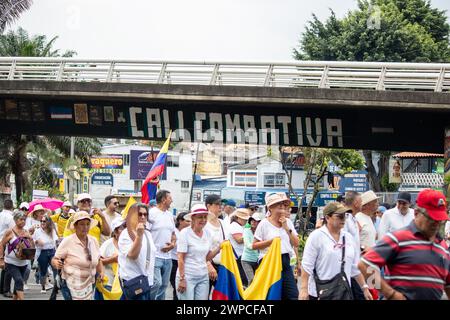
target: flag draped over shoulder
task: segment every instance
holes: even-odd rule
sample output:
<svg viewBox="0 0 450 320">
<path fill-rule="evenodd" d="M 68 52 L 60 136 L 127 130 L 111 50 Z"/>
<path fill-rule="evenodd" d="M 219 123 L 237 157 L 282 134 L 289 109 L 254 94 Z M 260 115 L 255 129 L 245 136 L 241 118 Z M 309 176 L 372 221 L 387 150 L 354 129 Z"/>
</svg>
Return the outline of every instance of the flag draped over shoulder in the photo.
<svg viewBox="0 0 450 320">
<path fill-rule="evenodd" d="M 282 278 L 281 279 L 282 271 L 281 248 L 281 241 L 278 237 L 273 240 L 268 252 L 264 257 L 256 272 L 255 276 L 250 286 L 245 290 L 244 297 L 245 300 L 281 300 Z"/>
<path fill-rule="evenodd" d="M 118 264 L 113 262 L 112 267 L 115 276 L 114 277 L 112 288 L 110 290 L 106 288 L 105 289 L 105 284 L 108 283 L 108 279 L 106 277 L 103 282 L 99 281 L 95 284 L 97 289 L 103 297 L 103 300 L 120 300 L 122 297 L 123 292 L 122 291 L 118 274 Z"/>
<path fill-rule="evenodd" d="M 168 137 L 163 146 L 159 152 L 158 155 L 145 179 L 141 189 L 142 199 L 142 203 L 148 204 L 150 200 L 156 196 L 157 184 L 155 181 L 164 171 L 165 167 L 168 150 L 170 142 L 171 134 L 171 130 Z"/>
<path fill-rule="evenodd" d="M 239 271 L 236 261 L 236 259 L 232 249 L 231 243 L 228 241 L 224 241 L 221 245 L 221 263 L 218 269 L 218 275 L 216 283 L 213 292 L 212 296 L 212 300 L 243 300 L 243 289 Z"/>
</svg>

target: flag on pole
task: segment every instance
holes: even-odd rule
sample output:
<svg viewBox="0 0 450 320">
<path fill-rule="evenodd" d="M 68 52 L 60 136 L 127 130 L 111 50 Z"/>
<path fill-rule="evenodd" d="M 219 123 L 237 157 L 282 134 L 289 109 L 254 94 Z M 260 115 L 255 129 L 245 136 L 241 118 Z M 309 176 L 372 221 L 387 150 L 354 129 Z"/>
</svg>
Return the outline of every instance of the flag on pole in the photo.
<svg viewBox="0 0 450 320">
<path fill-rule="evenodd" d="M 157 178 L 164 172 L 168 150 L 170 142 L 171 134 L 171 130 L 167 139 L 160 151 L 149 172 L 141 188 L 142 200 L 143 203 L 148 204 L 151 199 L 156 196 L 157 184 Z"/>
<path fill-rule="evenodd" d="M 136 203 L 136 201 L 131 195 L 128 201 L 126 206 L 122 212 L 122 219 L 125 220 L 127 216 L 129 210 L 132 205 Z"/>
</svg>

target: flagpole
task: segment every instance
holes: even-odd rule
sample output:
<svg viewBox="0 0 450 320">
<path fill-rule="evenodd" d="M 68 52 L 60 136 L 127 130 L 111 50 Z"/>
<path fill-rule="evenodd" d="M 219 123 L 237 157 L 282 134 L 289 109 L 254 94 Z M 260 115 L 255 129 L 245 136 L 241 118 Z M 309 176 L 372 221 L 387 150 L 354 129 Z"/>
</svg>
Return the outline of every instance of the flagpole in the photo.
<svg viewBox="0 0 450 320">
<path fill-rule="evenodd" d="M 195 177 L 197 169 L 198 159 L 198 155 L 200 143 L 198 141 L 197 145 L 196 156 L 195 161 L 194 170 L 192 178 L 190 194 L 189 203 L 189 212 L 191 209 L 192 200 L 193 192 L 193 188 L 195 180 Z"/>
</svg>

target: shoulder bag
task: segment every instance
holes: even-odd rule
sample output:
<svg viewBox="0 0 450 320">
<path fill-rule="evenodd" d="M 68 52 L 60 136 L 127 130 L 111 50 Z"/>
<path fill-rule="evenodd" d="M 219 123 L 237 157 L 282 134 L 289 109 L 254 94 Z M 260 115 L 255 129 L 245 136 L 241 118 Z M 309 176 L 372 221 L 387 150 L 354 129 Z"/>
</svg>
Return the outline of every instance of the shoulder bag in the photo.
<svg viewBox="0 0 450 320">
<path fill-rule="evenodd" d="M 341 269 L 339 273 L 335 275 L 332 279 L 328 280 L 321 280 L 319 279 L 315 269 L 314 270 L 314 278 L 316 286 L 317 296 L 318 300 L 353 300 L 353 295 L 346 275 L 344 271 L 345 261 L 345 235 L 343 238 L 342 256 Z"/>
<path fill-rule="evenodd" d="M 122 280 L 122 286 L 123 292 L 125 296 L 128 300 L 133 300 L 139 295 L 144 294 L 150 292 L 150 287 L 147 274 L 147 268 L 150 263 L 150 242 L 147 235 L 144 230 L 144 234 L 147 242 L 147 248 L 146 263 L 145 267 L 144 274 L 129 280 Z"/>
</svg>

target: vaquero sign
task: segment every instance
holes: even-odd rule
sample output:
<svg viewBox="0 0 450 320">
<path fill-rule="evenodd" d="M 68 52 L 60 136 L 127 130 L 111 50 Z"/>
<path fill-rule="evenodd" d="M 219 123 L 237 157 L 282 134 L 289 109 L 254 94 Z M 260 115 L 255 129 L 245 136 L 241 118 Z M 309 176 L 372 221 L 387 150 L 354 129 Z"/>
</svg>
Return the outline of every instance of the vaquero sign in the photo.
<svg viewBox="0 0 450 320">
<path fill-rule="evenodd" d="M 96 169 L 123 169 L 123 156 L 121 155 L 116 155 L 112 154 L 110 155 L 91 156 L 89 160 L 89 168 Z"/>
</svg>

